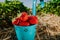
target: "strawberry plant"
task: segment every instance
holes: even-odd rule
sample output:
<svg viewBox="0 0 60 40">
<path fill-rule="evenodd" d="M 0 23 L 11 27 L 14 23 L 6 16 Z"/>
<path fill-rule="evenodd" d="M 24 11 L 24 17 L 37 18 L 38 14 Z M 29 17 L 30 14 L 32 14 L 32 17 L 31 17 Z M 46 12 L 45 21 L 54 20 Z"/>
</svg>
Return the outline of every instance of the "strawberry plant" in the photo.
<svg viewBox="0 0 60 40">
<path fill-rule="evenodd" d="M 45 4 L 44 8 L 41 8 L 39 3 L 37 7 L 37 12 L 38 12 L 42 13 L 40 12 L 48 13 L 52 13 L 57 15 L 60 16 L 60 0 L 52 0 L 48 2 L 45 2 Z"/>
<path fill-rule="evenodd" d="M 7 1 L 2 3 L 1 1 L 0 4 L 0 20 L 1 20 L 5 19 L 3 20 L 7 22 L 6 23 L 9 25 L 13 23 L 11 23 L 12 21 L 11 20 L 12 18 L 17 16 L 17 14 L 23 11 L 27 11 L 25 12 L 29 11 L 29 8 L 25 7 L 27 6 L 24 6 L 22 2 L 18 1 L 9 1 L 5 0 Z M 3 23 L 5 22 L 1 22 L 0 22 L 2 26 L 2 24 L 5 25 Z"/>
</svg>

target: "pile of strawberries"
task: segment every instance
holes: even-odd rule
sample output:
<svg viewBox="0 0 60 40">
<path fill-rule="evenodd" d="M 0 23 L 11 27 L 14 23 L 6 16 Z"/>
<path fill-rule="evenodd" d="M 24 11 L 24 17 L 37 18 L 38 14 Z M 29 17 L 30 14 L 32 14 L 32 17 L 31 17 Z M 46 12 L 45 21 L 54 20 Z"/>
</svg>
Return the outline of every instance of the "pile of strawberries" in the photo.
<svg viewBox="0 0 60 40">
<path fill-rule="evenodd" d="M 12 22 L 13 25 L 22 26 L 28 26 L 33 25 L 38 23 L 38 18 L 35 16 L 31 15 L 31 16 L 27 14 L 29 13 L 23 12 L 21 13 L 23 14 L 19 17 L 15 19 L 16 20 Z"/>
</svg>

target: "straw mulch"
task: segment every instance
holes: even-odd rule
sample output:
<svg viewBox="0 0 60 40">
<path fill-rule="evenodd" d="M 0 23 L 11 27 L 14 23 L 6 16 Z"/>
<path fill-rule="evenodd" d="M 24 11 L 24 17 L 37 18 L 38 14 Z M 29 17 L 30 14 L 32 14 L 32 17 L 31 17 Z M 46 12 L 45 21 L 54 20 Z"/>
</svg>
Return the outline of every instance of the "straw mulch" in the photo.
<svg viewBox="0 0 60 40">
<path fill-rule="evenodd" d="M 48 14 L 44 15 L 38 16 L 39 20 L 39 22 L 37 26 L 37 31 L 35 40 L 60 40 L 60 17 L 52 14 Z M 0 27 L 0 40 L 17 40 L 14 29 L 13 27 L 9 27 L 5 28 L 5 26 L 2 30 Z"/>
<path fill-rule="evenodd" d="M 45 40 L 60 40 L 60 17 L 56 15 L 50 14 L 46 14 L 44 15 L 43 13 L 42 15 L 37 18 L 39 18 L 39 22 L 37 30 L 38 32 L 37 31 L 38 34 L 36 35 L 40 35 L 38 39 Z"/>
</svg>

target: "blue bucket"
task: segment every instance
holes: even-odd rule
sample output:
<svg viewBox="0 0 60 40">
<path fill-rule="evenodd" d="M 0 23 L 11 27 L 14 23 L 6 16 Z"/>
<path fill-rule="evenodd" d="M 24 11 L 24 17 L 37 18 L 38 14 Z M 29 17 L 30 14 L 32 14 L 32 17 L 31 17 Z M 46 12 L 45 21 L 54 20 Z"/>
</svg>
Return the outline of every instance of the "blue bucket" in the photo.
<svg viewBox="0 0 60 40">
<path fill-rule="evenodd" d="M 35 39 L 36 29 L 36 25 L 26 26 L 18 26 L 14 25 L 15 31 L 16 31 L 16 35 L 18 40 L 34 40 Z"/>
</svg>

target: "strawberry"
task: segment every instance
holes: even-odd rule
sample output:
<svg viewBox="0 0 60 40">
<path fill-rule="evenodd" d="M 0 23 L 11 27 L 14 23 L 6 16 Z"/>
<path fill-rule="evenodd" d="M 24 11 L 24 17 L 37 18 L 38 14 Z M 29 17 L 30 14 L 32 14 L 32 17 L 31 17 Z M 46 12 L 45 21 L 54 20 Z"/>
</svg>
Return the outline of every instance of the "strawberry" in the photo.
<svg viewBox="0 0 60 40">
<path fill-rule="evenodd" d="M 29 26 L 30 25 L 29 22 L 23 22 L 19 23 L 19 26 Z"/>
<path fill-rule="evenodd" d="M 25 21 L 29 20 L 28 19 L 28 14 L 26 12 L 22 12 L 22 15 L 20 16 L 20 20 Z"/>
<path fill-rule="evenodd" d="M 29 16 L 29 20 L 30 24 L 37 24 L 38 22 L 38 20 L 36 16 Z"/>
<path fill-rule="evenodd" d="M 16 18 L 17 21 L 21 22 L 20 18 Z"/>
<path fill-rule="evenodd" d="M 38 20 L 36 16 L 29 16 L 26 12 L 22 12 L 22 15 L 20 17 L 16 18 L 14 22 L 11 23 L 14 25 L 23 26 L 27 26 L 35 24 L 39 23 L 38 22 Z"/>
<path fill-rule="evenodd" d="M 20 21 L 19 18 L 16 18 L 14 22 L 11 22 L 13 23 L 11 24 L 18 25 L 19 21 Z"/>
<path fill-rule="evenodd" d="M 14 25 L 18 25 L 19 21 L 15 20 L 15 21 L 11 23 Z"/>
<path fill-rule="evenodd" d="M 37 17 L 32 15 L 32 16 L 27 17 L 30 19 L 32 18 L 39 19 Z"/>
</svg>

